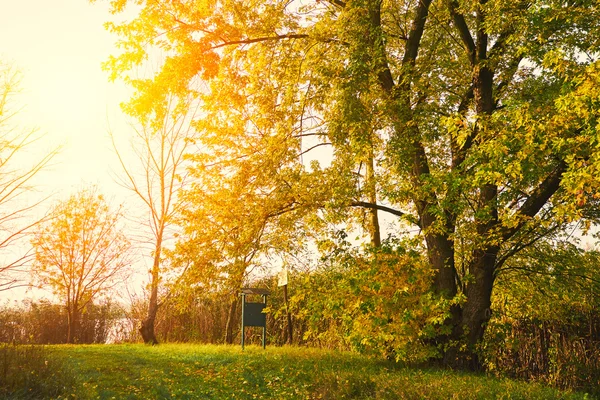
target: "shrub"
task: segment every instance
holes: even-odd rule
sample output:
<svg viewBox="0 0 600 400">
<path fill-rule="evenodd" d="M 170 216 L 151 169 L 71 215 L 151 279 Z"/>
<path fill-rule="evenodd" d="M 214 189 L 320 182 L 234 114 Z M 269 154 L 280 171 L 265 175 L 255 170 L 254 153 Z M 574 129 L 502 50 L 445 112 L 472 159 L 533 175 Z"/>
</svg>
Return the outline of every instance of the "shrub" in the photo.
<svg viewBox="0 0 600 400">
<path fill-rule="evenodd" d="M 427 360 L 438 355 L 438 349 L 431 339 L 446 329 L 442 324 L 453 301 L 459 300 L 443 300 L 429 293 L 431 275 L 421 251 L 409 249 L 419 247 L 414 244 L 391 239 L 385 242 L 382 247 L 361 252 L 354 248 L 339 249 L 324 261 L 321 269 L 305 275 L 291 298 L 291 304 L 296 320 L 304 321 L 306 328 L 303 338 L 308 344 L 331 348 L 350 349 L 394 359 L 399 361 L 416 362 Z"/>
</svg>

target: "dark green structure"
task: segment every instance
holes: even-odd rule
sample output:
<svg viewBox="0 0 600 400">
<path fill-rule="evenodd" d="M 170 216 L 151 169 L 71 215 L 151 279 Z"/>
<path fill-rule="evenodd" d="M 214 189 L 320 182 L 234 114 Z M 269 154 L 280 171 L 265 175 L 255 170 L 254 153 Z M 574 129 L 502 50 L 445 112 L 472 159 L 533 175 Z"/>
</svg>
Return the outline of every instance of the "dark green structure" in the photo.
<svg viewBox="0 0 600 400">
<path fill-rule="evenodd" d="M 266 346 L 266 315 L 263 311 L 267 303 L 267 297 L 270 293 L 267 289 L 249 288 L 242 288 L 240 295 L 242 299 L 241 336 L 241 344 L 243 349 L 245 345 L 245 327 L 249 327 L 254 326 L 263 328 L 262 339 L 263 350 Z M 246 295 L 258 295 L 262 296 L 263 302 L 246 302 Z"/>
</svg>

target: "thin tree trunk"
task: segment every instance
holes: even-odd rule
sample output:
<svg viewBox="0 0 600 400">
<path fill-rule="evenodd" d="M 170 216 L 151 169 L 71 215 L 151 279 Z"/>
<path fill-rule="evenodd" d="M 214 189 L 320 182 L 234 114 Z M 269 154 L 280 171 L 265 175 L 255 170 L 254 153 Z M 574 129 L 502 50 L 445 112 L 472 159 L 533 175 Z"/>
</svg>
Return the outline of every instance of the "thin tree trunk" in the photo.
<svg viewBox="0 0 600 400">
<path fill-rule="evenodd" d="M 370 204 L 377 204 L 376 181 L 375 183 L 374 160 L 373 149 L 371 148 L 369 159 L 366 164 L 366 185 Z M 381 247 L 381 238 L 380 227 L 378 217 L 378 212 L 376 208 L 368 209 L 369 216 L 368 229 L 372 246 L 376 248 Z"/>
<path fill-rule="evenodd" d="M 71 309 L 67 309 L 68 319 L 67 343 L 72 344 L 76 343 L 78 341 L 79 325 L 79 313 L 76 306 L 72 306 Z"/>
<path fill-rule="evenodd" d="M 227 344 L 233 344 L 233 331 L 236 306 L 237 306 L 237 297 L 234 295 L 231 301 L 229 309 L 228 314 L 226 325 L 226 329 L 225 342 Z"/>
<path fill-rule="evenodd" d="M 67 319 L 68 317 L 67 326 L 67 337 L 66 342 L 70 344 L 72 343 L 73 325 L 73 319 L 72 310 L 68 309 L 67 312 Z"/>
<path fill-rule="evenodd" d="M 146 344 L 154 345 L 159 344 L 155 334 L 155 322 L 159 306 L 158 303 L 158 286 L 159 280 L 160 258 L 160 253 L 161 245 L 159 242 L 156 248 L 151 276 L 151 290 L 146 318 L 141 322 L 139 331 L 143 339 Z"/>
<path fill-rule="evenodd" d="M 283 286 L 283 296 L 286 309 L 287 327 L 287 334 L 286 343 L 288 344 L 292 344 L 293 342 L 293 327 L 292 323 L 291 314 L 289 310 L 289 304 L 288 297 L 287 284 Z"/>
</svg>

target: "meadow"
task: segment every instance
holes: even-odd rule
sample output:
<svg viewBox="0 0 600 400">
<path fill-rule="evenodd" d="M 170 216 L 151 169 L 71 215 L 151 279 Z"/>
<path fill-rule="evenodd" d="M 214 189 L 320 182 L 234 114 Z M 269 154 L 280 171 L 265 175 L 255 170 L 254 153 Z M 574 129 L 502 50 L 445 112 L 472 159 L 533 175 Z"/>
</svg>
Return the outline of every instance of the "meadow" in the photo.
<svg viewBox="0 0 600 400">
<path fill-rule="evenodd" d="M 0 397 L 8 399 L 583 399 L 590 398 L 587 394 L 562 391 L 535 383 L 529 383 L 479 374 L 462 373 L 430 368 L 409 367 L 390 362 L 368 358 L 357 354 L 299 347 L 269 347 L 265 350 L 251 345 L 244 350 L 237 346 L 170 344 L 152 346 L 134 345 L 117 345 L 1 346 L 0 351 Z"/>
</svg>

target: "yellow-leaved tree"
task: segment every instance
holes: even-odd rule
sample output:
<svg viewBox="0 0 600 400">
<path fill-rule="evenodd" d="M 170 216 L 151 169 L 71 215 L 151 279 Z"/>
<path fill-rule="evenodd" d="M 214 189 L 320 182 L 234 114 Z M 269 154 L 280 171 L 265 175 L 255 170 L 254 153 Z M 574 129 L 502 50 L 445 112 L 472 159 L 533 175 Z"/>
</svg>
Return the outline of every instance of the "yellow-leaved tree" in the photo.
<svg viewBox="0 0 600 400">
<path fill-rule="evenodd" d="M 150 108 L 138 113 L 126 106 L 125 111 L 132 115 L 138 122 L 132 126 L 133 134 L 129 145 L 135 159 L 127 159 L 123 147 L 117 144 L 119 135 L 111 133 L 114 149 L 118 156 L 122 169 L 119 180 L 121 185 L 134 193 L 136 197 L 141 203 L 144 214 L 141 230 L 141 246 L 149 251 L 152 261 L 150 272 L 149 294 L 146 314 L 141 322 L 139 331 L 146 344 L 159 344 L 155 332 L 155 323 L 160 306 L 168 296 L 165 292 L 163 298 L 159 298 L 159 287 L 168 269 L 165 263 L 164 250 L 169 239 L 173 239 L 174 220 L 181 203 L 178 198 L 180 192 L 186 183 L 186 161 L 184 156 L 189 148 L 196 133 L 191 125 L 198 107 L 196 98 L 192 95 L 181 98 L 171 95 L 162 103 L 156 103 Z"/>
<path fill-rule="evenodd" d="M 32 272 L 40 287 L 50 289 L 63 303 L 67 312 L 68 322 L 67 343 L 77 343 L 81 315 L 90 303 L 124 280 L 132 260 L 129 241 L 121 230 L 122 209 L 112 210 L 102 195 L 98 193 L 96 188 L 92 187 L 78 191 L 65 200 L 57 202 L 49 212 L 47 220 L 37 226 L 32 239 L 35 255 Z"/>
</svg>

